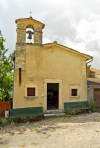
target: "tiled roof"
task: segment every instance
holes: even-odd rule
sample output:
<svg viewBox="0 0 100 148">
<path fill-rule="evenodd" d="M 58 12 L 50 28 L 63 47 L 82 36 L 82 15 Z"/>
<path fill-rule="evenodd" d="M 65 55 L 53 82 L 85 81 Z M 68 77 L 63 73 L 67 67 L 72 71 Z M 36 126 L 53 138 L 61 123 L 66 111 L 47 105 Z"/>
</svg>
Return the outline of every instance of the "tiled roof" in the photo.
<svg viewBox="0 0 100 148">
<path fill-rule="evenodd" d="M 96 78 L 87 78 L 87 85 L 96 86 L 100 86 L 100 79 Z"/>
</svg>

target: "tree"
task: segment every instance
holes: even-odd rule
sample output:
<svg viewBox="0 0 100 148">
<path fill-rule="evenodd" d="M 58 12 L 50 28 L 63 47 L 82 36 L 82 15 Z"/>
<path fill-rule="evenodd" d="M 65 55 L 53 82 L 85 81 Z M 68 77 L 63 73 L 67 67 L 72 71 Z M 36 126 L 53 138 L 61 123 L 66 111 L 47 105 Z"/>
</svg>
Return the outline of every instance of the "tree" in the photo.
<svg viewBox="0 0 100 148">
<path fill-rule="evenodd" d="M 10 101 L 8 100 L 12 97 L 13 83 L 13 63 L 11 57 L 11 53 L 9 56 L 8 58 L 6 55 L 5 55 L 8 50 L 7 48 L 6 50 L 3 44 L 5 41 L 5 40 L 2 35 L 0 30 L 0 100 L 3 101 Z"/>
</svg>

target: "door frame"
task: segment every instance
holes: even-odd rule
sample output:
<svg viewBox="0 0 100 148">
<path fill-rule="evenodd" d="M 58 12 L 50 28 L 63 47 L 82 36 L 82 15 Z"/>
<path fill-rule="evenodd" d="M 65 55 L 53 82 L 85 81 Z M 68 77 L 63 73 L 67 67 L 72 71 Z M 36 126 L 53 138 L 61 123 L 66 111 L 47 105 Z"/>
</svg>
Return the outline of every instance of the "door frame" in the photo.
<svg viewBox="0 0 100 148">
<path fill-rule="evenodd" d="M 59 87 L 58 92 L 59 90 L 58 100 L 59 104 L 58 109 L 63 109 L 63 105 L 62 101 L 63 103 L 62 98 L 62 79 L 45 79 L 44 82 L 44 109 L 46 112 L 47 108 L 47 83 L 59 83 Z"/>
</svg>

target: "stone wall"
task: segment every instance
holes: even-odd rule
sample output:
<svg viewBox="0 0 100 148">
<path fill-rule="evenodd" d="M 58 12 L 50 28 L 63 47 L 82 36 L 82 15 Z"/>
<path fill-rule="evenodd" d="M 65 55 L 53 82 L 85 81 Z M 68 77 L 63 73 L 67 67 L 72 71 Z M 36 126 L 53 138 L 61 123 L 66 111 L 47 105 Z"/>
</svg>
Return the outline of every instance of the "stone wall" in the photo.
<svg viewBox="0 0 100 148">
<path fill-rule="evenodd" d="M 89 87 L 87 90 L 87 100 L 90 104 L 91 102 L 92 101 L 94 100 L 93 90 L 93 87 Z"/>
<path fill-rule="evenodd" d="M 42 23 L 33 19 L 32 18 L 31 16 L 30 18 L 22 19 L 20 19 L 16 20 L 17 26 L 17 30 L 16 28 L 17 33 L 17 37 L 16 48 L 15 63 L 15 70 L 18 70 L 20 67 L 22 70 L 26 70 L 26 28 L 32 28 L 34 31 L 34 45 L 41 46 L 42 46 L 42 29 L 43 29 L 45 25 Z"/>
</svg>

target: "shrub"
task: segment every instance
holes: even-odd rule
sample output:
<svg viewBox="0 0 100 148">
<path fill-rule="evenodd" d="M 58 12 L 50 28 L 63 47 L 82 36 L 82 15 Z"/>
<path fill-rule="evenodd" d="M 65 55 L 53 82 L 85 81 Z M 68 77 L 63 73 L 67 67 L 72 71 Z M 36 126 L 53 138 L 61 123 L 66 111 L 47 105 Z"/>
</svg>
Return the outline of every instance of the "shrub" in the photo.
<svg viewBox="0 0 100 148">
<path fill-rule="evenodd" d="M 18 123 L 22 122 L 21 121 L 21 118 L 15 118 L 14 117 L 13 122 Z"/>
<path fill-rule="evenodd" d="M 2 122 L 0 118 L 0 127 L 2 124 Z"/>
<path fill-rule="evenodd" d="M 11 123 L 11 118 L 9 118 L 9 115 L 7 119 L 6 117 L 7 124 L 10 125 Z"/>
<path fill-rule="evenodd" d="M 96 112 L 97 111 L 99 106 L 96 101 L 91 101 L 90 105 L 90 109 L 92 112 Z"/>
<path fill-rule="evenodd" d="M 69 110 L 69 108 L 66 108 L 66 113 L 65 111 L 66 115 L 72 116 L 72 112 L 73 111 Z"/>
</svg>

